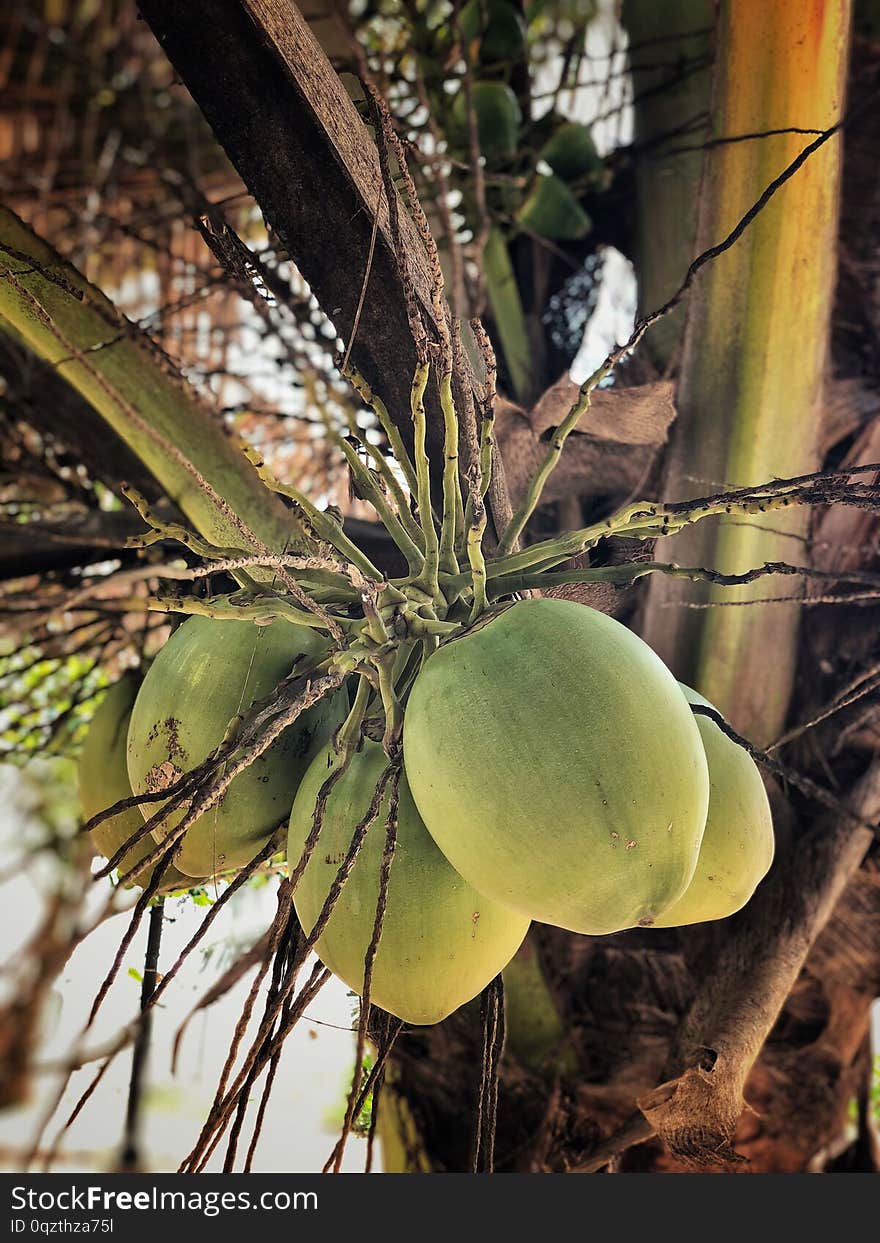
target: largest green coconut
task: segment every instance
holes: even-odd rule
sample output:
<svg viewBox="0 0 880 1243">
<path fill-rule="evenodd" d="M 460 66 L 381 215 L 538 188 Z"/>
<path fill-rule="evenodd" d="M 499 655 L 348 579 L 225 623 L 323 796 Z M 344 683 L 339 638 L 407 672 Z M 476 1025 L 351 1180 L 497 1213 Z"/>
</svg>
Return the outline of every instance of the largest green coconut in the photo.
<svg viewBox="0 0 880 1243">
<path fill-rule="evenodd" d="M 405 766 L 412 795 L 428 830 L 450 862 L 477 890 L 537 920 L 583 933 L 604 934 L 635 925 L 649 925 L 684 892 L 694 873 L 707 814 L 710 780 L 699 730 L 676 680 L 649 647 L 614 619 L 568 600 L 522 600 L 491 615 L 429 656 L 413 687 L 403 723 Z"/>
</svg>

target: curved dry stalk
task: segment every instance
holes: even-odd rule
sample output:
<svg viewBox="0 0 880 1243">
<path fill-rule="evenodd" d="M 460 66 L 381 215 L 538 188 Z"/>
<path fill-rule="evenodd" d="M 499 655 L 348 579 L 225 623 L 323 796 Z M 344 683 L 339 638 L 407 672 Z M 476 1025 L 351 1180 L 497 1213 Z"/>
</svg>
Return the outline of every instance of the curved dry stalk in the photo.
<svg viewBox="0 0 880 1243">
<path fill-rule="evenodd" d="M 181 1171 L 198 1169 L 217 1144 L 251 1078 L 252 1073 L 258 1061 L 265 1065 L 280 1048 L 286 1036 L 302 1013 L 307 1002 L 300 1003 L 302 991 L 290 1010 L 289 1016 L 272 1037 L 272 1032 L 286 1002 L 294 989 L 300 968 L 325 930 L 343 888 L 350 875 L 367 834 L 378 817 L 388 783 L 399 766 L 399 762 L 389 763 L 380 776 L 366 814 L 354 830 L 348 851 L 339 868 L 313 927 L 307 936 L 302 938 L 288 963 L 272 1004 L 268 1005 L 258 1032 L 232 1084 L 224 1093 L 218 1092 L 195 1146 L 181 1166 Z M 316 807 L 311 838 L 317 841 L 325 803 Z M 298 868 L 300 876 L 308 861 L 301 858 Z"/>
</svg>

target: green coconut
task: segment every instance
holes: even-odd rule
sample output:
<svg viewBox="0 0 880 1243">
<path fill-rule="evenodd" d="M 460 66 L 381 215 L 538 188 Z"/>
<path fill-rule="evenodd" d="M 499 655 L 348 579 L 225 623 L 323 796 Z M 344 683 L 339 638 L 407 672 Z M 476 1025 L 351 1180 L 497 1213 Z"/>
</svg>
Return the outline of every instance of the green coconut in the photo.
<svg viewBox="0 0 880 1243">
<path fill-rule="evenodd" d="M 574 181 L 583 176 L 601 169 L 602 164 L 588 127 L 578 122 L 564 122 L 555 131 L 540 152 L 540 158 L 544 160 L 557 175 L 565 181 Z"/>
<path fill-rule="evenodd" d="M 507 84 L 494 81 L 475 82 L 472 90 L 473 104 L 482 154 L 490 164 L 501 163 L 512 158 L 516 154 L 521 122 L 521 111 L 515 94 Z M 452 108 L 450 120 L 450 137 L 459 147 L 466 147 L 468 142 L 468 117 L 465 90 L 461 89 L 456 96 Z"/>
<path fill-rule="evenodd" d="M 708 760 L 710 786 L 708 815 L 695 874 L 685 893 L 654 921 L 657 927 L 672 927 L 726 918 L 744 906 L 769 870 L 774 856 L 774 835 L 770 805 L 758 768 L 745 750 L 727 737 L 715 722 L 704 716 L 695 716 Z M 682 685 L 682 690 L 689 703 L 710 707 L 714 706 L 689 687 Z"/>
<path fill-rule="evenodd" d="M 140 675 L 131 670 L 110 687 L 93 716 L 80 752 L 77 772 L 81 809 L 85 820 L 132 794 L 126 763 L 126 739 L 132 707 L 141 684 Z M 143 828 L 144 818 L 136 806 L 102 822 L 90 832 L 98 853 L 110 859 L 136 831 Z M 156 842 L 148 833 L 129 850 L 118 867 L 119 875 L 124 875 L 155 849 Z M 163 873 L 162 890 L 190 887 L 192 879 L 181 874 L 172 864 Z M 133 885 L 145 887 L 153 870 L 151 868 L 135 875 L 126 887 Z"/>
<path fill-rule="evenodd" d="M 509 63 L 520 58 L 525 48 L 526 36 L 526 26 L 521 14 L 509 0 L 469 0 L 459 13 L 459 30 L 465 47 L 483 64 Z"/>
<path fill-rule="evenodd" d="M 592 222 L 567 184 L 555 174 L 537 175 L 531 191 L 515 217 L 523 227 L 542 237 L 559 241 L 572 241 L 581 239 L 589 232 Z"/>
<path fill-rule="evenodd" d="M 412 1024 L 434 1024 L 476 996 L 510 960 L 525 936 L 530 920 L 477 893 L 447 862 L 424 827 L 403 774 L 400 781 L 397 844 L 389 876 L 384 923 L 372 974 L 371 999 L 383 1009 Z M 366 816 L 377 782 L 388 762 L 379 744 L 366 743 L 330 793 L 318 841 L 293 898 L 304 930 L 311 932 L 350 844 L 355 826 Z M 390 795 L 388 791 L 316 948 L 320 959 L 355 992 L 362 993 L 365 956 L 373 933 Z M 294 867 L 311 830 L 318 791 L 339 760 L 329 748 L 315 759 L 302 782 L 291 812 L 287 858 Z"/>
<path fill-rule="evenodd" d="M 128 773 L 135 792 L 164 790 L 204 760 L 222 740 L 232 719 L 272 692 L 301 659 L 317 655 L 323 646 L 319 637 L 308 629 L 278 621 L 259 627 L 243 622 L 192 617 L 180 626 L 154 660 L 135 702 L 128 734 Z M 287 818 L 300 780 L 313 757 L 327 742 L 348 708 L 345 695 L 336 695 L 309 709 L 231 783 L 218 803 L 194 823 L 186 833 L 174 861 L 189 876 L 210 876 L 244 866 L 264 847 L 273 831 Z M 183 818 L 183 811 L 175 812 L 156 834 L 159 841 Z"/>
<path fill-rule="evenodd" d="M 603 934 L 636 925 L 649 925 L 684 892 L 694 873 L 708 808 L 709 778 L 700 732 L 676 680 L 646 644 L 614 619 L 576 603 L 555 598 L 519 601 L 490 615 L 430 655 L 413 686 L 404 719 L 404 765 L 415 803 L 431 835 L 450 862 L 476 889 L 534 919 L 582 933 Z"/>
</svg>

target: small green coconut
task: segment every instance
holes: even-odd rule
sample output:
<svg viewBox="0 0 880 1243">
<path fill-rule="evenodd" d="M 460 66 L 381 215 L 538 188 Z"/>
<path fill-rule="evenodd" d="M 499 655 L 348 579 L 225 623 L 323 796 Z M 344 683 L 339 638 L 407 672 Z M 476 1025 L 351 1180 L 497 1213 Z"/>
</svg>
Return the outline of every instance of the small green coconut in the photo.
<svg viewBox="0 0 880 1243">
<path fill-rule="evenodd" d="M 579 240 L 587 234 L 591 227 L 591 220 L 567 184 L 555 174 L 538 174 L 528 196 L 517 213 L 517 219 L 522 226 L 539 236 L 558 241 L 570 241 Z"/>
<path fill-rule="evenodd" d="M 598 154 L 588 127 L 578 122 L 564 122 L 555 131 L 540 152 L 540 156 L 560 178 L 567 182 L 575 181 L 589 173 L 598 172 L 602 167 L 602 161 Z"/>
<path fill-rule="evenodd" d="M 758 768 L 745 750 L 725 735 L 716 722 L 698 714 L 695 719 L 702 738 L 708 762 L 710 793 L 707 821 L 694 877 L 682 896 L 655 920 L 656 927 L 679 926 L 726 918 L 745 906 L 769 870 L 774 856 L 774 835 L 770 805 Z M 709 707 L 714 706 L 693 690 L 681 683 L 682 690 L 689 703 Z"/>
<path fill-rule="evenodd" d="M 505 84 L 493 80 L 474 83 L 472 94 L 481 151 L 488 164 L 500 164 L 516 155 L 521 123 L 521 112 L 515 93 Z M 468 147 L 468 117 L 466 95 L 463 87 L 455 97 L 450 116 L 450 140 L 461 149 Z"/>
<path fill-rule="evenodd" d="M 385 915 L 372 975 L 371 998 L 378 1006 L 412 1024 L 435 1024 L 477 995 L 514 956 L 528 929 L 529 919 L 479 894 L 454 870 L 432 840 L 417 811 L 404 775 L 400 776 L 397 842 L 389 877 Z M 319 839 L 294 895 L 297 913 L 306 932 L 313 928 L 359 822 L 366 816 L 376 785 L 388 761 L 379 745 L 368 741 L 333 788 L 326 807 Z M 365 957 L 374 928 L 390 798 L 387 789 L 379 815 L 370 829 L 316 949 L 321 960 L 356 993 L 363 990 Z M 316 758 L 303 779 L 292 810 L 287 850 L 290 867 L 295 867 L 312 826 L 318 792 L 339 761 L 330 748 Z"/>
<path fill-rule="evenodd" d="M 459 29 L 464 46 L 477 61 L 483 64 L 507 64 L 521 57 L 525 48 L 526 36 L 526 26 L 521 14 L 509 0 L 468 0 L 459 13 Z"/>
</svg>

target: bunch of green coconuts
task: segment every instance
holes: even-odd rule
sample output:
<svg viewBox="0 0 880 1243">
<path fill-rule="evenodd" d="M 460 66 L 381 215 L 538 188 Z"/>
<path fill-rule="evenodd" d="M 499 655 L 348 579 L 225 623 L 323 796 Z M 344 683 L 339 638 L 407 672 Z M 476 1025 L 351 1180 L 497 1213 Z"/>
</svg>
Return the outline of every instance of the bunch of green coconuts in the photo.
<svg viewBox="0 0 880 1243">
<path fill-rule="evenodd" d="M 583 190 L 594 189 L 603 179 L 603 164 L 586 125 L 569 120 L 553 110 L 526 126 L 517 96 L 508 81 L 511 69 L 525 54 L 527 30 L 521 11 L 508 0 L 470 0 L 459 12 L 457 32 L 470 69 L 471 82 L 469 91 L 462 84 L 451 98 L 445 129 L 452 153 L 461 160 L 469 160 L 469 110 L 473 109 L 481 154 L 489 171 L 508 172 L 525 181 L 525 190 L 514 189 L 512 185 L 490 187 L 490 196 L 501 200 L 494 204 L 526 231 L 554 241 L 577 241 L 587 235 L 592 223 L 581 202 Z M 437 91 L 438 99 L 448 99 L 445 89 Z"/>
<path fill-rule="evenodd" d="M 648 646 L 616 620 L 583 605 L 551 597 L 504 601 L 432 648 L 423 660 L 405 701 L 397 800 L 397 843 L 388 875 L 384 921 L 372 973 L 372 1002 L 412 1024 L 435 1023 L 478 994 L 513 957 L 533 920 L 592 936 L 632 927 L 668 927 L 724 918 L 745 905 L 773 860 L 773 831 L 766 792 L 753 760 L 709 718 L 690 709 L 707 701 L 678 682 Z M 202 761 L 221 741 L 230 721 L 264 696 L 325 640 L 304 627 L 189 617 L 162 648 L 142 680 L 130 673 L 110 689 L 93 719 L 79 762 L 83 811 L 88 817 L 122 797 L 162 790 Z M 315 823 L 317 798 L 341 759 L 334 742 L 351 706 L 346 685 L 305 713 L 228 786 L 224 797 L 186 830 L 163 888 L 184 888 L 247 865 L 289 815 L 287 857 L 293 870 Z M 358 825 L 365 819 L 389 760 L 380 742 L 362 736 L 326 800 L 319 837 L 297 886 L 294 905 L 306 933 L 313 927 Z M 356 993 L 363 990 L 365 956 L 374 930 L 391 790 L 390 782 L 316 949 L 323 962 Z M 156 803 L 122 813 L 93 830 L 96 848 L 108 857 L 123 846 Z M 156 844 L 148 834 L 119 866 L 129 872 Z M 181 817 L 178 810 L 156 832 L 159 841 Z"/>
<path fill-rule="evenodd" d="M 773 831 L 766 792 L 752 759 L 709 718 L 691 711 L 706 701 L 679 683 L 647 645 L 619 622 L 586 606 L 541 594 L 554 571 L 615 533 L 646 541 L 717 512 L 751 514 L 796 501 L 797 490 L 703 499 L 690 514 L 676 506 L 640 501 L 591 526 L 516 550 L 564 442 L 612 366 L 612 355 L 581 388 L 520 506 L 490 551 L 483 548 L 492 468 L 492 395 L 485 397 L 471 469 L 460 476 L 451 343 L 445 338 L 420 354 L 411 390 L 412 458 L 384 405 L 359 375 L 345 373 L 385 431 L 401 477 L 366 443 L 375 478 L 340 436 L 349 467 L 408 565 L 408 576 L 388 580 L 333 518 L 295 488 L 274 480 L 255 450 L 243 450 L 267 486 L 291 500 L 321 556 L 302 559 L 291 595 L 276 581 L 238 579 L 241 590 L 200 603 L 181 597 L 158 603 L 165 611 L 192 612 L 158 653 L 144 677 L 128 674 L 107 693 L 91 724 L 79 764 L 83 811 L 89 817 L 134 794 L 152 799 L 103 821 L 93 831 L 97 850 L 119 860 L 120 875 L 144 886 L 154 874 L 156 847 L 172 834 L 172 866 L 159 875 L 164 892 L 234 874 L 274 847 L 280 826 L 287 826 L 286 852 L 298 918 L 326 966 L 359 995 L 371 960 L 370 999 L 411 1025 L 436 1023 L 479 994 L 513 957 L 533 920 L 590 936 L 723 919 L 745 905 L 773 860 Z M 487 167 L 520 160 L 521 117 L 506 76 L 523 48 L 522 16 L 507 0 L 469 0 L 457 18 L 473 73 L 452 99 L 446 134 L 466 154 L 471 100 Z M 533 125 L 522 161 L 529 187 L 517 209 L 522 226 L 557 238 L 582 235 L 578 193 L 598 163 L 588 130 L 552 114 Z M 197 801 L 169 804 L 164 820 L 155 813 L 181 785 L 283 681 L 321 674 L 325 691 L 246 766 L 229 771 L 223 795 L 199 815 Z M 443 419 L 443 478 L 432 477 L 426 451 L 425 391 L 432 368 Z M 678 567 L 639 562 L 639 574 Z M 601 579 L 604 568 L 561 572 Z M 148 816 L 152 834 L 132 843 Z M 204 554 L 229 559 L 227 548 Z"/>
</svg>

